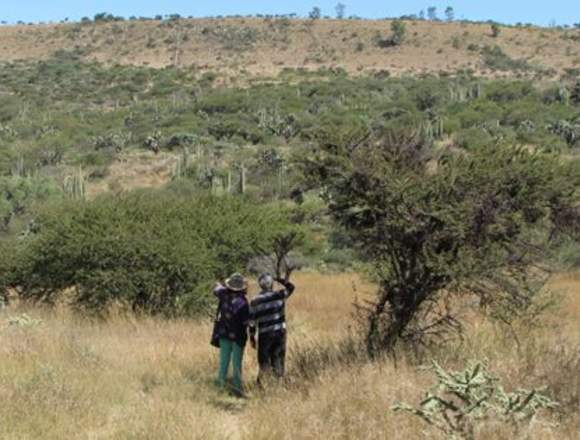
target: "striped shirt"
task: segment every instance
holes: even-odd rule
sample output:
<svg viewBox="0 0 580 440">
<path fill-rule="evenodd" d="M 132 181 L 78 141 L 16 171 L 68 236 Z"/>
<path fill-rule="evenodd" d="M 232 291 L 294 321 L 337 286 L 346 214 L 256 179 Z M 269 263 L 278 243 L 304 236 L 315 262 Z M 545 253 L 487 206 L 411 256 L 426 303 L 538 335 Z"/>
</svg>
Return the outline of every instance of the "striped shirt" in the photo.
<svg viewBox="0 0 580 440">
<path fill-rule="evenodd" d="M 295 289 L 294 285 L 287 280 L 284 284 L 285 289 L 277 291 L 263 291 L 250 302 L 250 335 L 255 336 L 256 330 L 261 334 L 278 331 L 282 331 L 286 329 L 285 314 L 285 301 L 291 296 Z"/>
</svg>

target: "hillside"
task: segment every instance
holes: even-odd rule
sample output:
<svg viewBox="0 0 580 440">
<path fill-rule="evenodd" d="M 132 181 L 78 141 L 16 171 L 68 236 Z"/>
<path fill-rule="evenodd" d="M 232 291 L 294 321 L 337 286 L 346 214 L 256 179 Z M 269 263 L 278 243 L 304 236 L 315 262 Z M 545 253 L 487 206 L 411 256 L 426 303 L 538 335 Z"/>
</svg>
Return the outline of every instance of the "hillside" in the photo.
<svg viewBox="0 0 580 440">
<path fill-rule="evenodd" d="M 322 138 L 342 143 L 363 134 L 401 128 L 414 132 L 438 155 L 448 148 L 467 151 L 491 144 L 524 145 L 576 156 L 580 143 L 579 30 L 501 27 L 498 38 L 491 35 L 491 25 L 406 21 L 406 38 L 400 46 L 388 47 L 392 23 L 381 21 L 227 19 L 218 20 L 137 21 L 8 27 L 0 27 L 0 173 L 7 201 L 0 208 L 3 230 L 16 234 L 31 215 L 35 200 L 50 198 L 75 177 L 83 183 L 83 198 L 109 191 L 117 193 L 139 187 L 157 187 L 182 178 L 190 185 L 212 190 L 242 191 L 238 183 L 244 170 L 244 191 L 266 198 L 286 198 L 300 191 L 300 177 L 294 163 Z"/>
<path fill-rule="evenodd" d="M 318 20 L 242 18 L 223 19 L 196 19 L 131 21 L 0 27 L 0 61 L 47 59 L 59 51 L 73 51 L 86 60 L 94 60 L 106 63 L 156 67 L 179 66 L 202 72 L 211 71 L 236 80 L 246 77 L 274 76 L 286 68 L 316 70 L 322 67 L 343 69 L 352 74 L 386 71 L 394 75 L 451 72 L 468 69 L 480 76 L 495 77 L 540 75 L 547 78 L 577 75 L 580 67 L 580 30 L 514 27 L 502 27 L 499 36 L 493 38 L 490 25 L 458 22 L 406 21 L 408 35 L 400 47 L 380 47 L 380 42 L 391 34 L 389 20 Z M 499 46 L 504 56 L 499 64 L 489 57 L 490 49 Z"/>
</svg>

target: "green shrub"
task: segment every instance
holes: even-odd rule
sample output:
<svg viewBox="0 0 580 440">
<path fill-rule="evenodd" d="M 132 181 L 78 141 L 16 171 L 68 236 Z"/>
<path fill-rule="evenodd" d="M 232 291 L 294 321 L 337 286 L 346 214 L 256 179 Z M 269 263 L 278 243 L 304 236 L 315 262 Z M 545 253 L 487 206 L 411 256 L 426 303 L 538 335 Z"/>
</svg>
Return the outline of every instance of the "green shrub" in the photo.
<svg viewBox="0 0 580 440">
<path fill-rule="evenodd" d="M 456 49 L 460 49 L 461 47 L 461 39 L 459 36 L 455 35 L 452 39 L 452 47 Z"/>
<path fill-rule="evenodd" d="M 63 195 L 56 183 L 47 178 L 11 176 L 12 177 L 0 177 L 0 230 L 7 230 L 9 227 L 14 217 L 23 216 L 29 214 L 29 210 L 36 204 L 58 198 Z"/>
<path fill-rule="evenodd" d="M 7 96 L 0 96 L 0 123 L 4 123 L 9 121 L 13 119 L 17 116 L 20 111 L 20 102 L 17 97 Z"/>
<path fill-rule="evenodd" d="M 241 270 L 249 258 L 268 248 L 271 239 L 285 225 L 276 210 L 269 210 L 243 199 L 228 197 L 216 197 L 200 194 L 178 195 L 166 190 L 134 192 L 120 197 L 103 197 L 89 203 L 65 203 L 46 210 L 37 220 L 37 231 L 21 243 L 22 262 L 12 274 L 8 284 L 18 288 L 23 299 L 52 303 L 65 298 L 77 309 L 104 314 L 114 305 L 128 306 L 136 312 L 159 313 L 167 315 L 199 313 L 207 305 L 211 282 L 232 272 Z"/>
<path fill-rule="evenodd" d="M 198 137 L 194 134 L 188 133 L 177 133 L 172 135 L 167 142 L 167 148 L 172 149 L 179 147 L 185 147 L 193 144 L 198 141 Z"/>
<path fill-rule="evenodd" d="M 491 47 L 487 46 L 482 51 L 483 62 L 485 66 L 493 70 L 508 71 L 516 70 L 517 71 L 525 71 L 533 69 L 525 60 L 517 60 L 513 59 L 508 55 L 498 46 Z"/>
<path fill-rule="evenodd" d="M 580 267 L 580 244 L 572 240 L 567 240 L 561 247 L 559 250 L 559 258 L 565 269 L 575 269 Z"/>
<path fill-rule="evenodd" d="M 406 24 L 401 20 L 394 20 L 391 24 L 392 35 L 387 38 L 382 38 L 380 34 L 375 35 L 374 40 L 379 47 L 384 48 L 392 47 L 401 45 L 404 41 L 406 37 L 407 30 L 406 29 Z"/>
<path fill-rule="evenodd" d="M 391 24 L 391 29 L 393 33 L 391 39 L 394 45 L 400 45 L 404 41 L 406 34 L 406 25 L 403 21 L 399 20 L 394 20 Z"/>
<path fill-rule="evenodd" d="M 520 100 L 534 95 L 534 88 L 531 82 L 527 81 L 495 81 L 487 84 L 484 91 L 485 95 L 488 99 L 499 103 Z"/>
<path fill-rule="evenodd" d="M 456 142 L 458 146 L 467 150 L 479 149 L 484 147 L 488 145 L 493 142 L 493 137 L 486 130 L 479 128 L 474 127 L 458 132 L 456 136 Z"/>
</svg>

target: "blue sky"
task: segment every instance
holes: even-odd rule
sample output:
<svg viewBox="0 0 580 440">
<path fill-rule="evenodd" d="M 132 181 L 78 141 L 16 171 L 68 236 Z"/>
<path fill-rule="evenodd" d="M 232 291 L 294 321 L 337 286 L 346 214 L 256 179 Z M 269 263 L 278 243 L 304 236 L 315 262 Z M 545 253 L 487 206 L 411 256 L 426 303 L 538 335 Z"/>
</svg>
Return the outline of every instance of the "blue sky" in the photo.
<svg viewBox="0 0 580 440">
<path fill-rule="evenodd" d="M 206 16 L 261 13 L 266 14 L 297 13 L 304 16 L 315 6 L 320 6 L 324 15 L 334 15 L 336 1 L 298 0 L 293 1 L 251 0 L 217 0 L 207 1 L 185 0 L 26 0 L 0 0 L 4 5 L 0 10 L 0 19 L 13 23 L 19 20 L 26 21 L 58 21 L 66 17 L 77 20 L 84 16 L 92 17 L 95 13 L 104 11 L 123 16 L 153 16 L 157 14 L 179 13 L 184 16 Z M 477 0 L 447 1 L 443 2 L 422 0 L 388 1 L 366 0 L 341 0 L 346 6 L 346 14 L 370 18 L 380 18 L 415 13 L 430 6 L 437 6 L 440 17 L 447 6 L 452 6 L 458 19 L 486 20 L 490 19 L 507 23 L 525 22 L 547 25 L 554 21 L 558 24 L 570 24 L 580 22 L 580 0 L 553 0 L 549 1 L 531 0 Z"/>
</svg>

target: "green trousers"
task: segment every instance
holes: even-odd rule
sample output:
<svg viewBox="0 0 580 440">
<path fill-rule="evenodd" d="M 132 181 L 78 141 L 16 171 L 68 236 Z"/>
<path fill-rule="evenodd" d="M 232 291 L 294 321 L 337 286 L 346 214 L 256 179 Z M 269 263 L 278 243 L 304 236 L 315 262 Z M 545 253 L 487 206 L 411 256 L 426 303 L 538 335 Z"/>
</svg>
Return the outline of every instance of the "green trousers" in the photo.
<svg viewBox="0 0 580 440">
<path fill-rule="evenodd" d="M 225 388 L 230 362 L 233 357 L 233 383 L 235 391 L 242 392 L 242 366 L 244 347 L 226 338 L 220 338 L 220 361 L 218 379 L 218 384 Z"/>
</svg>

